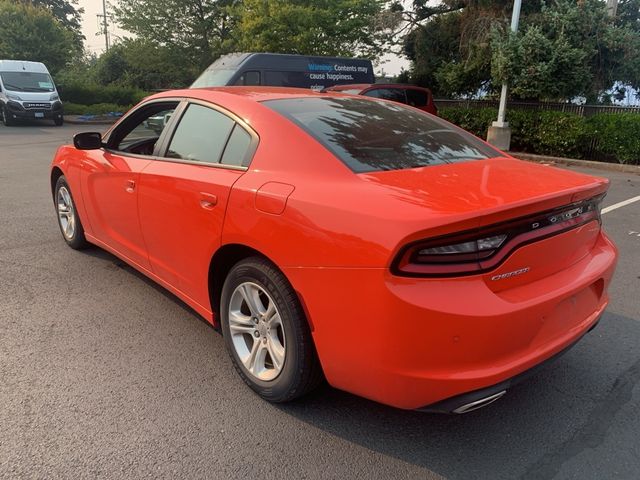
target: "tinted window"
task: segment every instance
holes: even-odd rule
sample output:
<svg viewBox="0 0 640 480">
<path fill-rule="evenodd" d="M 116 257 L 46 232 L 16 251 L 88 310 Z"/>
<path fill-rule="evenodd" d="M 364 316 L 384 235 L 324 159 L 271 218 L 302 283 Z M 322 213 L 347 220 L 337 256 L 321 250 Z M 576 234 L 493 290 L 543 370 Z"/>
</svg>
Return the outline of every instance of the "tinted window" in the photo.
<svg viewBox="0 0 640 480">
<path fill-rule="evenodd" d="M 225 115 L 213 109 L 195 104 L 190 104 L 184 114 L 177 127 L 166 155 L 168 157 L 210 163 L 218 163 L 230 133 L 234 125 L 234 121 Z"/>
<path fill-rule="evenodd" d="M 365 96 L 384 99 L 398 102 L 402 103 L 406 103 L 405 90 L 403 89 L 381 89 L 377 89 L 371 90 L 363 94 Z"/>
<path fill-rule="evenodd" d="M 305 72 L 285 71 L 265 71 L 265 85 L 270 86 L 299 87 L 308 87 L 310 84 L 309 76 Z"/>
<path fill-rule="evenodd" d="M 240 76 L 235 83 L 235 85 L 254 86 L 261 85 L 261 77 L 259 71 L 247 71 Z"/>
<path fill-rule="evenodd" d="M 421 90 L 407 89 L 406 92 L 407 100 L 407 104 L 416 107 L 425 107 L 428 103 L 428 92 Z"/>
<path fill-rule="evenodd" d="M 252 139 L 249 133 L 237 124 L 236 124 L 226 146 L 221 162 L 222 164 L 240 166 L 248 166 L 249 161 L 247 155 Z"/>
<path fill-rule="evenodd" d="M 265 101 L 265 105 L 285 116 L 313 136 L 356 173 L 384 170 L 393 170 L 459 162 L 500 156 L 500 153 L 464 131 L 439 119 L 401 105 L 373 101 L 355 97 L 322 97 Z"/>
</svg>

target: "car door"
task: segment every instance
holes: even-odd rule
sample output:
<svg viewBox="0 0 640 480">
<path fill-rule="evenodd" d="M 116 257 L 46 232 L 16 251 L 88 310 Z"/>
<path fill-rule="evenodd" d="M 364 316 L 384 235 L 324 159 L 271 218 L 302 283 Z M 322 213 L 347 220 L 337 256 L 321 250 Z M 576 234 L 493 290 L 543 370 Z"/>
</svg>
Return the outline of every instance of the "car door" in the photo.
<svg viewBox="0 0 640 480">
<path fill-rule="evenodd" d="M 227 202 L 232 186 L 245 171 L 257 143 L 257 135 L 247 127 L 239 124 L 241 120 L 228 112 L 209 104 L 191 101 L 180 114 L 171 137 L 167 136 L 161 156 L 148 164 L 141 173 L 138 194 L 140 222 L 152 269 L 156 275 L 205 308 L 209 309 L 208 268 L 213 254 L 220 244 Z"/>
<path fill-rule="evenodd" d="M 92 234 L 96 239 L 105 244 L 128 261 L 146 269 L 150 267 L 138 220 L 137 201 L 137 192 L 140 172 L 149 164 L 162 133 L 162 129 L 151 129 L 148 119 L 161 113 L 173 111 L 178 104 L 177 100 L 172 102 L 156 102 L 140 107 L 132 112 L 105 137 L 106 147 L 98 150 L 87 151 L 81 165 L 81 187 L 83 199 L 88 212 Z"/>
</svg>

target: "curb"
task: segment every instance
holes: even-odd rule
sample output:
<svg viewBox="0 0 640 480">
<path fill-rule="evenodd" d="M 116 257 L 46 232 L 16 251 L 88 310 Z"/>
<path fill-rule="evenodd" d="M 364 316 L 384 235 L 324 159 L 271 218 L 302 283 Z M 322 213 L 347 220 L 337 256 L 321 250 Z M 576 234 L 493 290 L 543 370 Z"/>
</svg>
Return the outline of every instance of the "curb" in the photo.
<svg viewBox="0 0 640 480">
<path fill-rule="evenodd" d="M 613 163 L 574 159 L 561 157 L 557 157 L 516 152 L 506 152 L 514 157 L 523 160 L 543 163 L 558 164 L 570 166 L 575 166 L 584 167 L 607 171 L 635 174 L 640 176 L 640 165 L 617 164 Z"/>
<path fill-rule="evenodd" d="M 115 123 L 119 118 L 108 119 L 90 120 L 79 120 L 77 116 L 65 116 L 64 119 L 65 123 L 76 125 L 111 125 Z"/>
</svg>

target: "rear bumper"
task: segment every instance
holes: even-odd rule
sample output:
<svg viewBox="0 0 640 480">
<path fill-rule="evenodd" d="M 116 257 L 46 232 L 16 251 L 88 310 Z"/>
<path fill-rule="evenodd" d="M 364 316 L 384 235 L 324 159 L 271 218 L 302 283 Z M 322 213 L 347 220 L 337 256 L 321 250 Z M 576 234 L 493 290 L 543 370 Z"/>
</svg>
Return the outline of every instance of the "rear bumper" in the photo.
<svg viewBox="0 0 640 480">
<path fill-rule="evenodd" d="M 496 293 L 482 276 L 436 279 L 395 277 L 387 269 L 305 268 L 284 269 L 286 274 L 302 299 L 312 326 L 315 344 L 328 382 L 338 388 L 390 405 L 407 409 L 422 409 L 447 399 L 501 384 L 545 361 L 576 342 L 595 324 L 608 303 L 607 289 L 615 267 L 617 250 L 601 231 L 589 252 L 566 269 Z"/>
</svg>

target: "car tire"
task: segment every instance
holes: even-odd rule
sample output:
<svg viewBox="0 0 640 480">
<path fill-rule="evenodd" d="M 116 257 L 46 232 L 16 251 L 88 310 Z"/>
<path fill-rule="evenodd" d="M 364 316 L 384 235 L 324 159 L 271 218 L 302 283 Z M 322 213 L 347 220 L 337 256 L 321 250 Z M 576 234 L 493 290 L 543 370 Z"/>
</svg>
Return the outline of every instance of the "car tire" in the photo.
<svg viewBox="0 0 640 480">
<path fill-rule="evenodd" d="M 2 106 L 2 108 L 0 111 L 2 118 L 2 123 L 7 127 L 15 125 L 15 122 L 10 117 L 7 111 L 7 110 L 6 106 Z"/>
<path fill-rule="evenodd" d="M 64 122 L 63 116 L 59 118 L 55 118 L 54 121 L 55 126 L 63 126 Z"/>
<path fill-rule="evenodd" d="M 283 274 L 271 262 L 259 257 L 251 257 L 237 263 L 230 271 L 223 286 L 220 307 L 222 331 L 226 346 L 236 369 L 247 385 L 263 398 L 271 402 L 278 403 L 290 401 L 302 396 L 314 389 L 322 382 L 323 376 L 306 318 L 297 295 Z"/>
<path fill-rule="evenodd" d="M 65 242 L 72 248 L 78 250 L 86 248 L 89 244 L 86 240 L 83 227 L 67 182 L 65 176 L 60 176 L 57 180 L 54 191 L 54 202 L 58 220 L 58 224 Z"/>
</svg>

